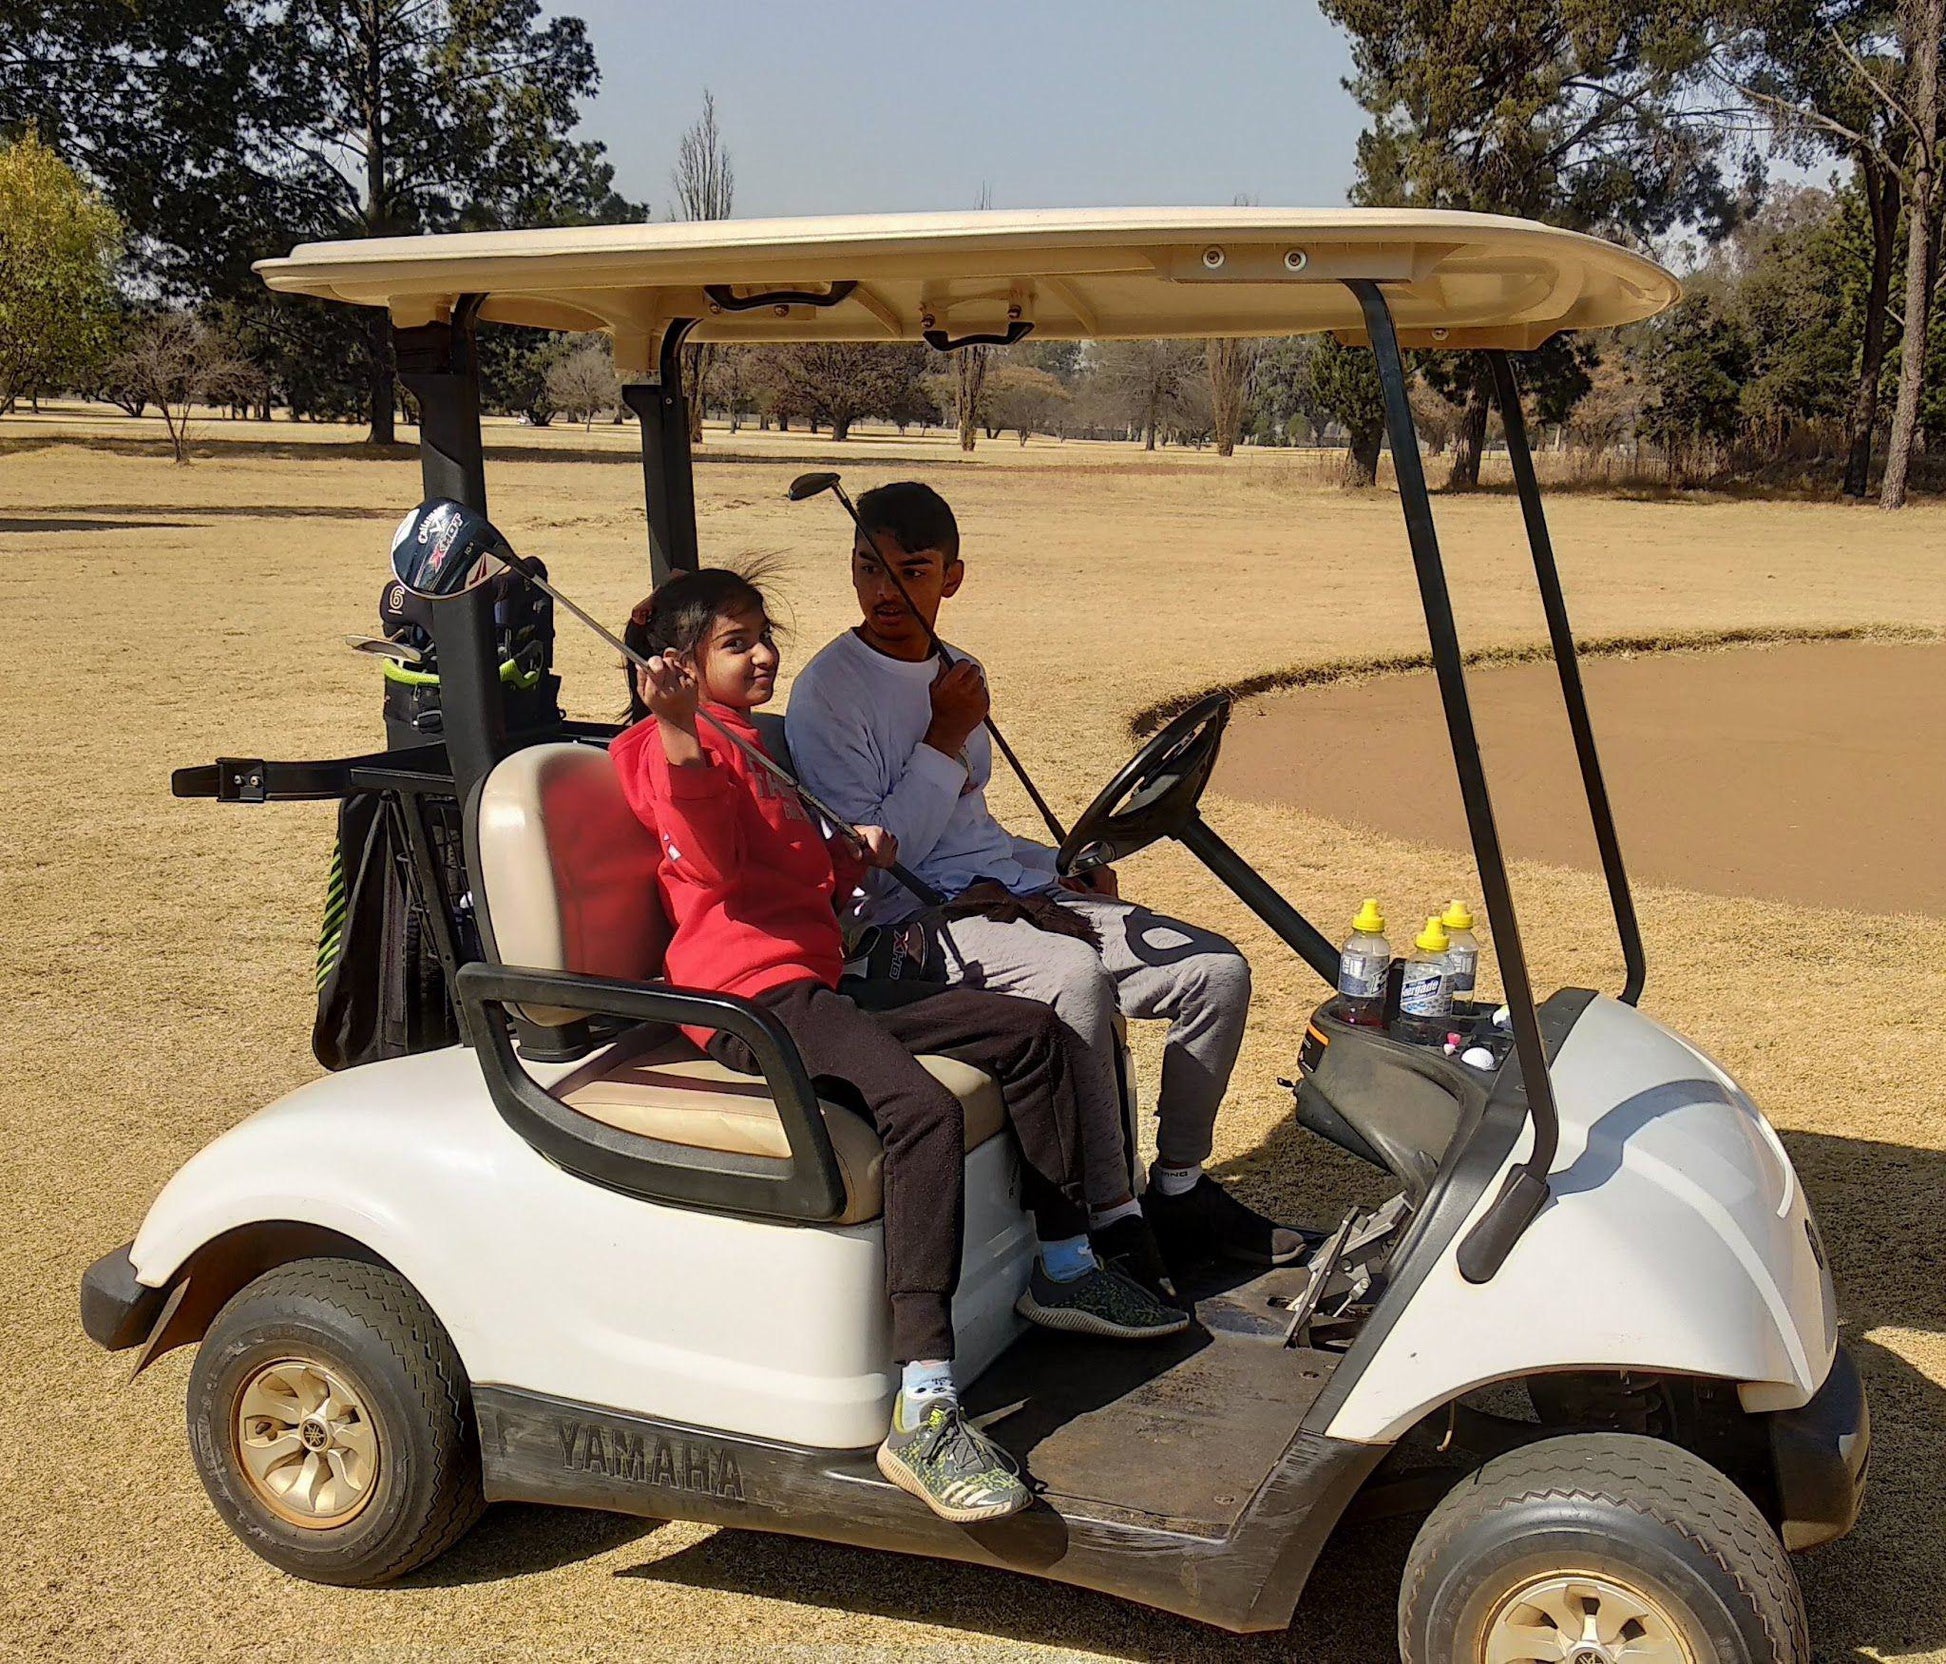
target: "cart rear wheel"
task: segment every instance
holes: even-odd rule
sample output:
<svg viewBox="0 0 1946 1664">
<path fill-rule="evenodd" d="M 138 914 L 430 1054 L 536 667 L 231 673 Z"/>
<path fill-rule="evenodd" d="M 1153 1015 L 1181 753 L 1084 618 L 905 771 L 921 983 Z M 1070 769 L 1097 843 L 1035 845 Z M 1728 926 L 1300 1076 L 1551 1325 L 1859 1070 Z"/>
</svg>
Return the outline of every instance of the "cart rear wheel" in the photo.
<svg viewBox="0 0 1946 1664">
<path fill-rule="evenodd" d="M 1399 1646 L 1405 1664 L 1805 1664 L 1810 1656 L 1801 1596 L 1781 1543 L 1755 1506 L 1718 1471 L 1678 1447 L 1639 1435 L 1593 1434 L 1548 1439 L 1489 1462 L 1445 1498 L 1423 1525 L 1410 1554 L 1400 1601 Z"/>
<path fill-rule="evenodd" d="M 444 1552 L 475 1522 L 484 1504 L 468 1386 L 449 1336 L 414 1289 L 390 1270 L 345 1260 L 312 1259 L 274 1269 L 245 1286 L 219 1313 L 200 1347 L 190 1380 L 187 1409 L 191 1453 L 216 1511 L 251 1549 L 283 1570 L 314 1581 L 365 1586 L 398 1577 Z"/>
</svg>

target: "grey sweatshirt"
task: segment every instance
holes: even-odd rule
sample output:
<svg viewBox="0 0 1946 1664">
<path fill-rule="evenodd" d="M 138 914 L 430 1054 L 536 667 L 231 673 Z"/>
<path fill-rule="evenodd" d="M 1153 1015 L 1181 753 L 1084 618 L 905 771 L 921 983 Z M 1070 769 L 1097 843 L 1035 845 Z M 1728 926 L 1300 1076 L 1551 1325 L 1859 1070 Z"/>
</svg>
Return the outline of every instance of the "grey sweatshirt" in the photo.
<svg viewBox="0 0 1946 1664">
<path fill-rule="evenodd" d="M 1043 891 L 1055 884 L 1054 851 L 1048 846 L 1012 836 L 993 818 L 983 795 L 991 773 L 991 745 L 984 727 L 975 729 L 956 760 L 923 742 L 931 720 L 930 688 L 939 668 L 936 656 L 917 663 L 889 658 L 847 631 L 828 644 L 798 673 L 786 714 L 786 735 L 796 769 L 809 789 L 856 825 L 880 825 L 897 837 L 901 862 L 949 898 L 982 881 L 995 880 L 1017 895 Z M 918 901 L 884 874 L 870 876 L 858 913 L 863 924 L 891 923 L 918 910 Z M 953 658 L 969 658 L 948 644 Z"/>
</svg>

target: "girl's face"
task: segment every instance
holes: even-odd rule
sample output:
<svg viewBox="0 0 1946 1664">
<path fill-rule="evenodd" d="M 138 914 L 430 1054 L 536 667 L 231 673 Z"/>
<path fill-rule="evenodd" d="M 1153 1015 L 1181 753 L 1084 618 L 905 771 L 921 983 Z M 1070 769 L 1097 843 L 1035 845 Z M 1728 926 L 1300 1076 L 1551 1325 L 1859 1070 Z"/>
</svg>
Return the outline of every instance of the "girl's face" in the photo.
<svg viewBox="0 0 1946 1664">
<path fill-rule="evenodd" d="M 693 657 L 702 699 L 731 708 L 748 709 L 763 705 L 772 698 L 780 659 L 770 619 L 757 607 L 718 613 Z"/>
</svg>

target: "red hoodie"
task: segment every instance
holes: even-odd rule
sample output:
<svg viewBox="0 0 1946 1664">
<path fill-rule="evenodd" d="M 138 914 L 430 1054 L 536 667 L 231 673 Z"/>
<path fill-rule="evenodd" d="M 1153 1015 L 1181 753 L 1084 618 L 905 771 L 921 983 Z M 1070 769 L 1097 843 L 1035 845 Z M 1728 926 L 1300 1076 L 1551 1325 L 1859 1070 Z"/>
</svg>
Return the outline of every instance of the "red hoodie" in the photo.
<svg viewBox="0 0 1946 1664">
<path fill-rule="evenodd" d="M 844 848 L 835 852 L 800 801 L 702 722 L 696 726 L 707 764 L 672 768 L 653 718 L 626 729 L 608 748 L 624 793 L 637 816 L 658 836 L 663 852 L 656 878 L 664 908 L 674 927 L 664 966 L 671 984 L 748 998 L 789 983 L 811 979 L 835 988 L 842 966 L 842 945 L 833 896 L 854 889 L 864 869 Z M 744 742 L 761 751 L 762 743 L 744 712 L 711 704 L 707 712 Z M 702 1028 L 685 1030 L 701 1046 L 713 1031 Z"/>
</svg>

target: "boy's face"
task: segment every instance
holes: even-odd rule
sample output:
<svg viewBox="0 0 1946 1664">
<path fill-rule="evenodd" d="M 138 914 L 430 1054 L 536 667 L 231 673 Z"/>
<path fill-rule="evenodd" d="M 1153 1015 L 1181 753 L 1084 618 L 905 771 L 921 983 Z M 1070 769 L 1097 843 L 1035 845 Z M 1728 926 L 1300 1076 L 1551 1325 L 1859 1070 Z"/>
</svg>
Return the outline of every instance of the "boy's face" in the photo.
<svg viewBox="0 0 1946 1664">
<path fill-rule="evenodd" d="M 876 549 L 862 532 L 855 535 L 851 567 L 852 579 L 862 617 L 861 633 L 868 644 L 890 656 L 917 662 L 925 659 L 931 651 L 926 628 L 935 625 L 942 601 L 956 592 L 963 578 L 963 564 L 957 559 L 947 561 L 939 550 L 901 551 L 890 534 L 878 533 Z M 915 619 L 885 568 L 889 561 L 924 621 Z"/>
</svg>

